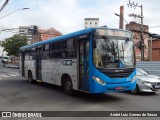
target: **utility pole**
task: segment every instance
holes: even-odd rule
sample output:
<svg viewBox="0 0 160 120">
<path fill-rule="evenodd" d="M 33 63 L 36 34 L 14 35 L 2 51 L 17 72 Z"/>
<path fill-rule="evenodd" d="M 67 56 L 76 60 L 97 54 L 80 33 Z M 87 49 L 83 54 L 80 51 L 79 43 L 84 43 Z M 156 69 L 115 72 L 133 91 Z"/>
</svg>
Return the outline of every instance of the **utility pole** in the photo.
<svg viewBox="0 0 160 120">
<path fill-rule="evenodd" d="M 141 43 L 140 41 L 141 45 L 141 61 L 144 61 L 144 45 L 143 32 L 144 32 L 143 29 L 143 17 L 144 19 L 143 12 L 143 5 L 138 5 L 138 3 L 137 3 L 132 2 L 131 4 L 130 0 L 129 1 L 128 5 L 127 3 L 128 7 L 130 7 L 136 9 L 136 7 L 140 7 L 141 9 L 141 15 L 139 15 L 132 13 L 134 14 L 129 14 L 130 17 L 137 17 L 141 19 L 141 31 L 140 29 L 141 35 Z"/>
<path fill-rule="evenodd" d="M 120 14 L 119 27 L 121 29 L 123 29 L 124 25 L 124 21 L 123 23 L 124 19 L 124 6 L 120 6 Z"/>
</svg>

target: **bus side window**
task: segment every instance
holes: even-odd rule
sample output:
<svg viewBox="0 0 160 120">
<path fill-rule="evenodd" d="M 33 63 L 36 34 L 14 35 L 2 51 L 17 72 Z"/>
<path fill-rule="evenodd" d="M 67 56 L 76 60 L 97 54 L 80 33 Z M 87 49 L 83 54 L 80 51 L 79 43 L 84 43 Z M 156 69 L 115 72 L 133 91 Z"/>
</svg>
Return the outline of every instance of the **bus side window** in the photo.
<svg viewBox="0 0 160 120">
<path fill-rule="evenodd" d="M 29 59 L 29 52 L 27 51 L 25 51 L 25 60 L 28 61 Z"/>
<path fill-rule="evenodd" d="M 51 44 L 50 47 L 50 57 L 53 58 L 61 58 L 61 42 L 55 42 Z"/>
<path fill-rule="evenodd" d="M 43 46 L 43 50 L 42 59 L 49 59 L 49 44 L 47 44 Z"/>
<path fill-rule="evenodd" d="M 76 45 L 75 41 L 77 41 L 73 39 L 70 39 L 62 41 L 62 51 L 61 49 L 62 53 L 61 56 L 62 54 L 62 58 L 68 59 L 72 58 L 76 58 Z"/>
<path fill-rule="evenodd" d="M 30 49 L 29 59 L 31 60 L 35 60 L 35 48 L 31 48 L 33 49 Z"/>
<path fill-rule="evenodd" d="M 76 40 L 74 39 L 69 39 L 67 42 L 67 57 L 70 58 L 76 58 Z"/>
<path fill-rule="evenodd" d="M 61 53 L 62 51 L 61 56 L 62 58 L 66 58 L 67 56 L 67 40 L 63 40 L 65 41 L 62 41 L 62 46 Z"/>
</svg>

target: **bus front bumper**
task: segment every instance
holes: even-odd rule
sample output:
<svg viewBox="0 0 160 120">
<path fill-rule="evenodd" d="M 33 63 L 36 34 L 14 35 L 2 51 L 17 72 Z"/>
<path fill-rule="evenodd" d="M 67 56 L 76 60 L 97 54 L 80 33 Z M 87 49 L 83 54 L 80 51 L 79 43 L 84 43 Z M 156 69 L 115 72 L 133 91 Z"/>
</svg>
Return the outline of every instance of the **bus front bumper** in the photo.
<svg viewBox="0 0 160 120">
<path fill-rule="evenodd" d="M 101 85 L 97 83 L 94 87 L 95 88 L 91 90 L 91 93 L 98 93 L 113 92 L 128 91 L 134 90 L 136 87 L 136 80 L 132 82 L 121 83 L 117 84 L 113 83 L 106 83 L 106 85 Z"/>
<path fill-rule="evenodd" d="M 136 87 L 136 81 L 134 82 L 130 82 L 118 84 L 106 84 L 106 92 L 109 92 L 114 91 L 112 92 L 121 91 L 130 91 L 135 89 Z"/>
</svg>

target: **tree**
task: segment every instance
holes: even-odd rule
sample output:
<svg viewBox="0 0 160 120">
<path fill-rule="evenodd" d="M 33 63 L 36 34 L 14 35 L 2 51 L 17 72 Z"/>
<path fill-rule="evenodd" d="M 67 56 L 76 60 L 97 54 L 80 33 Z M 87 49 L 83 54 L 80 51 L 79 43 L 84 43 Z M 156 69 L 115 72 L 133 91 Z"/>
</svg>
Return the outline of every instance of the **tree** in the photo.
<svg viewBox="0 0 160 120">
<path fill-rule="evenodd" d="M 19 55 L 19 48 L 23 46 L 27 45 L 27 37 L 25 36 L 21 36 L 17 34 L 15 34 L 15 35 L 9 38 L 5 39 L 5 41 L 6 42 L 2 43 L 2 47 L 4 47 L 4 49 L 7 53 L 8 51 L 8 55 L 17 56 Z"/>
</svg>

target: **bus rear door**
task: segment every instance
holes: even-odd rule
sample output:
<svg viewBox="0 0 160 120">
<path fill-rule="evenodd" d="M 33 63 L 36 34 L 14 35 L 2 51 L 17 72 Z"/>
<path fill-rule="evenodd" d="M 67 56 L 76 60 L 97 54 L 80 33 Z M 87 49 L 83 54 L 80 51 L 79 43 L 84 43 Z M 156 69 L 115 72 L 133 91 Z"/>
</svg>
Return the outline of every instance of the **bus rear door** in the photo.
<svg viewBox="0 0 160 120">
<path fill-rule="evenodd" d="M 36 48 L 36 61 L 35 65 L 37 65 L 35 67 L 36 71 L 35 69 L 36 73 L 36 79 L 38 80 L 42 80 L 42 76 L 41 67 L 41 61 L 42 57 L 41 59 L 42 53 L 42 47 L 38 48 Z"/>
</svg>

